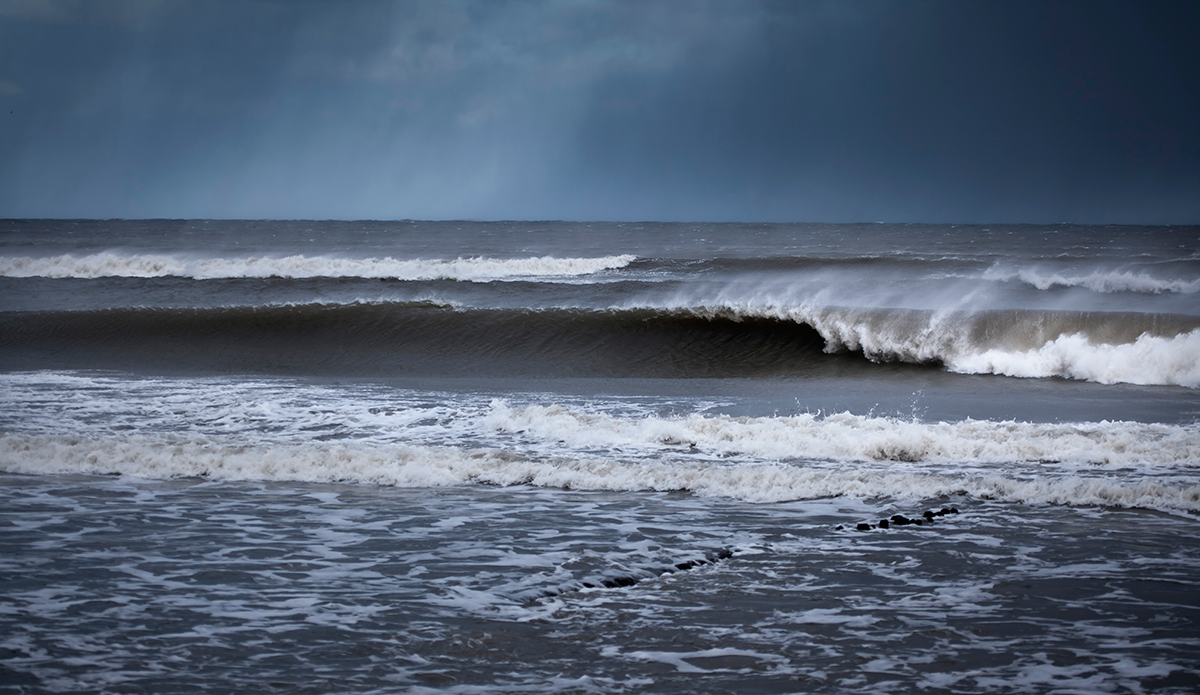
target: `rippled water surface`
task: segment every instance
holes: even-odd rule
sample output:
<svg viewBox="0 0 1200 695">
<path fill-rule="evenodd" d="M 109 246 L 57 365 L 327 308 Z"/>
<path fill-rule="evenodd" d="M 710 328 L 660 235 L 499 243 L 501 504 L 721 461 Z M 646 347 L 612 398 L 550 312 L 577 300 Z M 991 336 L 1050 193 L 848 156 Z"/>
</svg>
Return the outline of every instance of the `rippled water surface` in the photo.
<svg viewBox="0 0 1200 695">
<path fill-rule="evenodd" d="M 759 505 L 662 493 L 579 492 L 533 488 L 413 490 L 325 484 L 165 482 L 93 477 L 4 475 L 0 543 L 0 641 L 5 667 L 0 678 L 13 692 L 419 692 L 424 688 L 446 692 L 871 692 L 894 688 L 952 692 L 1194 692 L 1200 685 L 1200 549 L 1194 519 L 1152 512 L 1014 506 L 951 498 L 926 501 L 931 508 L 962 507 L 930 524 L 857 532 L 855 524 L 923 510 L 887 502 L 831 500 Z"/>
</svg>

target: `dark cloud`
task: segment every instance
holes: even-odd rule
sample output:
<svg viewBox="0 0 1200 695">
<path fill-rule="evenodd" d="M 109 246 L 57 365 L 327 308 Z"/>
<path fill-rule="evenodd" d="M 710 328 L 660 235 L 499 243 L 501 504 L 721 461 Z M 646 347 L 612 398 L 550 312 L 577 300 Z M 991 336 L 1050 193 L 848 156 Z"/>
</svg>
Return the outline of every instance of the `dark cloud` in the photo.
<svg viewBox="0 0 1200 695">
<path fill-rule="evenodd" d="M 582 0 L 527 2 L 110 2 L 0 1 L 0 216 L 681 219 L 1196 222 L 1200 206 L 1200 57 L 1190 33 L 1200 22 L 1200 3 L 605 2 Z"/>
</svg>

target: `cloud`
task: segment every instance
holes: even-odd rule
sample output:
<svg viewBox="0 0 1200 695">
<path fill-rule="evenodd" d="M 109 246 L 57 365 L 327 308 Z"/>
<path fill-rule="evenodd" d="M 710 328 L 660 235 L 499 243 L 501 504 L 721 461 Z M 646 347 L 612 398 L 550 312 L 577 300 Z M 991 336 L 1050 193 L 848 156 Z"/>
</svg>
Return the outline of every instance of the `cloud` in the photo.
<svg viewBox="0 0 1200 695">
<path fill-rule="evenodd" d="M 430 2 L 275 0 L 81 3 L 0 0 L 0 58 L 8 85 L 38 89 L 0 135 L 0 215 L 316 217 L 447 217 L 998 221 L 1186 221 L 1200 214 L 1194 191 L 1200 182 L 1199 70 L 1188 60 L 1193 11 L 1184 6 L 1006 4 L 675 0 L 453 0 Z"/>
<path fill-rule="evenodd" d="M 0 15 L 18 19 L 49 23 L 97 22 L 117 25 L 136 26 L 147 26 L 162 9 L 163 0 L 118 0 L 106 2 L 98 2 L 94 0 L 0 0 Z"/>
</svg>

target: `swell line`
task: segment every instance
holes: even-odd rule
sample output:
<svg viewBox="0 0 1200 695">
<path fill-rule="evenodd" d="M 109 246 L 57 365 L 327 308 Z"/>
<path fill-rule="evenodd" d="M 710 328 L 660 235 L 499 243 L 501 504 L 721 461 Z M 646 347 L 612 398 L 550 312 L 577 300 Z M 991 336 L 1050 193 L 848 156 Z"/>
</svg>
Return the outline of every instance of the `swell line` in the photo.
<svg viewBox="0 0 1200 695">
<path fill-rule="evenodd" d="M 1167 314 L 1008 310 L 961 312 L 842 307 L 740 308 L 731 306 L 660 308 L 459 309 L 431 303 L 310 304 L 200 309 L 123 309 L 0 313 L 0 366 L 7 368 L 105 368 L 302 373 L 430 374 L 697 377 L 812 374 L 839 368 L 869 368 L 872 363 L 904 363 L 967 373 L 1030 377 L 1062 377 L 1112 383 L 1200 386 L 1200 318 Z"/>
<path fill-rule="evenodd" d="M 353 277 L 374 279 L 492 281 L 514 278 L 579 276 L 625 267 L 636 259 L 632 254 L 591 258 L 566 258 L 542 257 L 503 259 L 479 257 L 450 259 L 402 260 L 390 257 L 358 259 L 327 256 L 290 255 L 281 257 L 261 256 L 238 258 L 190 258 L 178 255 L 152 254 L 126 255 L 110 252 L 79 256 L 63 255 L 44 258 L 24 257 L 0 257 L 0 277 L 86 278 L 117 277 L 182 277 L 196 279 Z"/>
</svg>

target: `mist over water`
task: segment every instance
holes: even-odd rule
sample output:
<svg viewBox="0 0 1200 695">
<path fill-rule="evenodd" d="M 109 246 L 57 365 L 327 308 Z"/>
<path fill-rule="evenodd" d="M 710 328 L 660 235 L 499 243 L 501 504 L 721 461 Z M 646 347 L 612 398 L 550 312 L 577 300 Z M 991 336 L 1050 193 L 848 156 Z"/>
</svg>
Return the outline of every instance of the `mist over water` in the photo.
<svg viewBox="0 0 1200 695">
<path fill-rule="evenodd" d="M 867 692 L 918 687 L 982 693 L 1009 689 L 1189 692 L 1200 680 L 1196 580 L 1200 548 L 1188 532 L 1200 505 L 1200 231 L 1194 227 L 660 224 L 412 222 L 34 221 L 0 222 L 0 488 L 5 510 L 3 678 L 32 693 L 127 688 L 171 692 L 219 689 L 217 684 L 318 692 L 336 680 L 355 692 L 492 689 L 527 692 Z M 150 650 L 170 657 L 140 668 Z"/>
</svg>

